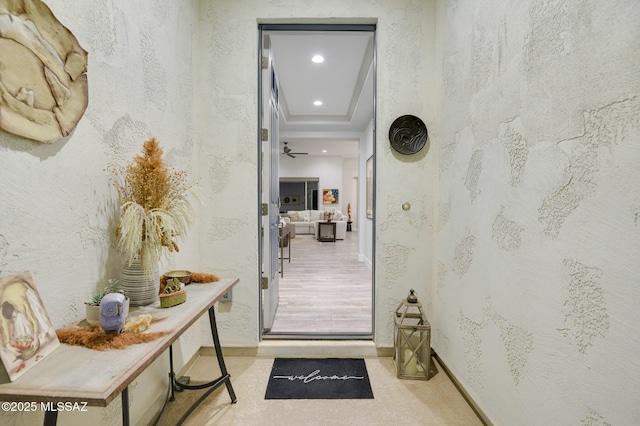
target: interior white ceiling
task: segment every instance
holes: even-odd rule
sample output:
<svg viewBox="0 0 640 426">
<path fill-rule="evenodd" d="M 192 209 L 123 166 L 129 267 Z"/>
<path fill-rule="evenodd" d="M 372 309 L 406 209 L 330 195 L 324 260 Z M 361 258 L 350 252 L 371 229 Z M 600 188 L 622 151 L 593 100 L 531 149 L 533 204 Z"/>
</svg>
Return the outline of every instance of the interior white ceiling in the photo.
<svg viewBox="0 0 640 426">
<path fill-rule="evenodd" d="M 358 156 L 358 138 L 373 118 L 373 33 L 364 32 L 325 31 L 321 32 L 272 31 L 267 34 L 271 47 L 280 90 L 280 152 L 283 153 L 283 142 L 287 141 L 293 152 L 307 152 L 311 155 L 336 155 L 351 159 Z M 312 63 L 311 58 L 319 53 L 325 60 L 320 64 Z M 324 104 L 319 107 L 312 104 L 316 100 L 321 100 Z"/>
</svg>

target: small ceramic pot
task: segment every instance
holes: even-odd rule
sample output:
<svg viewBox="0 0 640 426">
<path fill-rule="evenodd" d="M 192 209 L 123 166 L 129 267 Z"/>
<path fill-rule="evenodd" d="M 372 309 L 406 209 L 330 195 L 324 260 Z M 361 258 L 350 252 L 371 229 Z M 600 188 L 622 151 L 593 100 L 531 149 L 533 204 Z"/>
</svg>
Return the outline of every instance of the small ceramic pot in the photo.
<svg viewBox="0 0 640 426">
<path fill-rule="evenodd" d="M 178 305 L 186 301 L 186 293 L 184 289 L 182 289 L 176 292 L 167 294 L 159 294 L 161 304 L 161 308 L 166 308 Z"/>
</svg>

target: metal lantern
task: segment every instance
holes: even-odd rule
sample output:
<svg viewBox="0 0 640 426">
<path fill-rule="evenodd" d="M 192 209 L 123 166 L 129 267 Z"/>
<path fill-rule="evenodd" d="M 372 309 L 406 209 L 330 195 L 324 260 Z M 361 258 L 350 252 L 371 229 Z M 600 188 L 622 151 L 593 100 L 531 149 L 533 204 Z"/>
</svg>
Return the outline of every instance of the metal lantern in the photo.
<svg viewBox="0 0 640 426">
<path fill-rule="evenodd" d="M 396 310 L 394 317 L 394 337 L 395 353 L 394 358 L 398 378 L 425 380 L 429 380 L 430 356 L 430 347 L 431 327 L 422 309 L 422 305 L 418 300 L 412 288 L 409 294 L 400 304 Z"/>
</svg>

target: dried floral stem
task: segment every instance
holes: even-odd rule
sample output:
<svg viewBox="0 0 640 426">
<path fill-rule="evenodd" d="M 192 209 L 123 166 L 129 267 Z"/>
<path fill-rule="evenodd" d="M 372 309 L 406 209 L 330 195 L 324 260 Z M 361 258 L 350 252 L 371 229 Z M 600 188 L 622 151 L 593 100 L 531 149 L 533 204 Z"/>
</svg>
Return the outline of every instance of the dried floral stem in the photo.
<svg viewBox="0 0 640 426">
<path fill-rule="evenodd" d="M 136 258 L 140 258 L 142 271 L 151 275 L 165 251 L 180 251 L 175 238 L 183 237 L 195 219 L 195 212 L 189 201 L 190 196 L 196 196 L 192 186 L 187 181 L 187 177 L 185 171 L 175 171 L 169 168 L 162 158 L 163 151 L 154 137 L 144 143 L 142 154 L 134 157 L 133 162 L 122 171 L 113 170 L 113 180 L 117 189 L 122 208 L 121 220 L 118 229 L 118 248 L 124 255 L 126 262 L 130 265 Z"/>
</svg>

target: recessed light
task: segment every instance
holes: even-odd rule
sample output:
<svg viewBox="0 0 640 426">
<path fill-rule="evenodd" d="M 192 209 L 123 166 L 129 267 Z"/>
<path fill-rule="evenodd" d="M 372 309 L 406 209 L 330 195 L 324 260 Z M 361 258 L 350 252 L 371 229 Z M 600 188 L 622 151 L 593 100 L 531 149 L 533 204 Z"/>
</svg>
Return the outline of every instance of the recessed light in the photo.
<svg viewBox="0 0 640 426">
<path fill-rule="evenodd" d="M 320 63 L 324 62 L 324 57 L 320 55 L 316 55 L 312 57 L 312 61 L 315 63 Z"/>
<path fill-rule="evenodd" d="M 320 106 L 323 105 L 323 102 L 319 100 L 317 100 L 312 103 L 316 106 Z"/>
<path fill-rule="evenodd" d="M 322 150 L 323 153 L 327 153 L 327 150 L 325 149 Z"/>
</svg>

